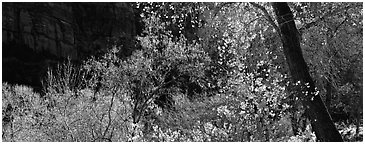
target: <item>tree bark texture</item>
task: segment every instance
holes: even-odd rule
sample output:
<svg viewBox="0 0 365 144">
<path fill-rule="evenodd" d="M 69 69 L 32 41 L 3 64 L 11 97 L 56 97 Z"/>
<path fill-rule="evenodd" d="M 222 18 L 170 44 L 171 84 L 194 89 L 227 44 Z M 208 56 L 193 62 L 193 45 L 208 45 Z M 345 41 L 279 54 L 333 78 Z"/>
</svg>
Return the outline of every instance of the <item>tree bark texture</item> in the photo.
<svg viewBox="0 0 365 144">
<path fill-rule="evenodd" d="M 293 18 L 293 14 L 289 7 L 287 3 L 283 2 L 273 3 L 272 4 L 279 25 L 281 41 L 282 41 L 284 52 L 289 68 L 291 76 L 293 81 L 296 85 L 295 89 L 299 97 L 303 104 L 312 126 L 313 131 L 314 131 L 318 141 L 344 141 L 333 123 L 325 105 L 320 96 L 316 92 L 315 85 L 312 79 L 309 74 L 308 67 L 303 57 L 300 45 L 298 34 L 298 29 L 297 29 Z"/>
</svg>

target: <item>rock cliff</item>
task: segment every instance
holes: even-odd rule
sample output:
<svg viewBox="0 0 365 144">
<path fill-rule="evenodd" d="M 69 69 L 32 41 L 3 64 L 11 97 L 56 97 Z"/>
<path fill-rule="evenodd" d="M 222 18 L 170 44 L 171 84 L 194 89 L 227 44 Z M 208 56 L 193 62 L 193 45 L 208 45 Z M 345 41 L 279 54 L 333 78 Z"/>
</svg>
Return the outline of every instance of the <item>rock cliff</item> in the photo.
<svg viewBox="0 0 365 144">
<path fill-rule="evenodd" d="M 40 85 L 40 79 L 46 68 L 45 61 L 58 61 L 62 59 L 69 58 L 77 61 L 89 56 L 101 54 L 109 47 L 118 42 L 123 44 L 122 55 L 128 56 L 132 51 L 134 46 L 134 36 L 136 35 L 135 18 L 134 10 L 131 3 L 3 3 L 3 27 L 2 31 L 3 71 L 3 80 L 12 83 L 16 83 L 34 85 Z"/>
</svg>

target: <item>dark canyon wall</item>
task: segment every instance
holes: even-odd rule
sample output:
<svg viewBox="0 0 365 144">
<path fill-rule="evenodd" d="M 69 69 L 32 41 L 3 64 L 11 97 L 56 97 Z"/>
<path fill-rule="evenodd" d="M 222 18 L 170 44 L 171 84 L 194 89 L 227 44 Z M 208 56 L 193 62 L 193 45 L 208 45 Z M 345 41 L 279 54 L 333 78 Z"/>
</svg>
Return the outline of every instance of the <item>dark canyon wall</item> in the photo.
<svg viewBox="0 0 365 144">
<path fill-rule="evenodd" d="M 61 60 L 69 57 L 73 60 L 79 61 L 91 55 L 96 55 L 104 53 L 107 48 L 116 43 L 123 45 L 121 54 L 126 56 L 130 54 L 134 48 L 134 37 L 136 34 L 136 23 L 134 10 L 131 3 L 3 3 L 2 39 L 3 81 L 11 83 L 26 84 L 36 86 L 40 86 L 40 79 L 44 74 L 49 63 L 56 63 Z"/>
</svg>

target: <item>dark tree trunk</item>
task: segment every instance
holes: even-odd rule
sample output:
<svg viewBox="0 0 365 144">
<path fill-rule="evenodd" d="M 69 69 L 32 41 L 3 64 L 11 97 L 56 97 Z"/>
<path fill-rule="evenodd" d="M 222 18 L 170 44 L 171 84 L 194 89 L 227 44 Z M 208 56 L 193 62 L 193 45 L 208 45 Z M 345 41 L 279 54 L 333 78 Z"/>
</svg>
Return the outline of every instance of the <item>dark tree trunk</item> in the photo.
<svg viewBox="0 0 365 144">
<path fill-rule="evenodd" d="M 316 135 L 318 141 L 343 141 L 341 136 L 333 123 L 329 114 L 320 96 L 316 94 L 315 85 L 312 79 L 309 74 L 308 67 L 303 57 L 302 52 L 300 46 L 298 31 L 294 22 L 293 14 L 289 7 L 286 3 L 274 3 L 272 4 L 280 29 L 280 34 L 285 56 L 289 67 L 290 72 L 293 82 L 297 83 L 297 86 L 295 88 L 300 99 L 301 99 L 311 123 L 313 129 Z"/>
</svg>

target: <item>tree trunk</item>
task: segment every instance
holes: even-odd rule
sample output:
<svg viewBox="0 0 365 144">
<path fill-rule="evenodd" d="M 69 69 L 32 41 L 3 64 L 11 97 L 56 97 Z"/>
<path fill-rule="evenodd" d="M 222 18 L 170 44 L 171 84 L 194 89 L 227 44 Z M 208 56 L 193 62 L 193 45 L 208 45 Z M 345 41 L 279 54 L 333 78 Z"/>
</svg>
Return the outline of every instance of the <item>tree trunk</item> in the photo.
<svg viewBox="0 0 365 144">
<path fill-rule="evenodd" d="M 305 108 L 316 136 L 318 141 L 343 141 L 341 136 L 337 130 L 320 96 L 316 94 L 315 85 L 312 79 L 309 74 L 308 67 L 303 57 L 300 45 L 298 31 L 295 25 L 292 12 L 286 2 L 282 2 L 280 3 L 274 3 L 272 4 L 280 29 L 280 35 L 283 46 L 284 52 L 289 68 L 291 76 L 293 81 L 296 85 L 295 89 L 297 93 Z"/>
</svg>

